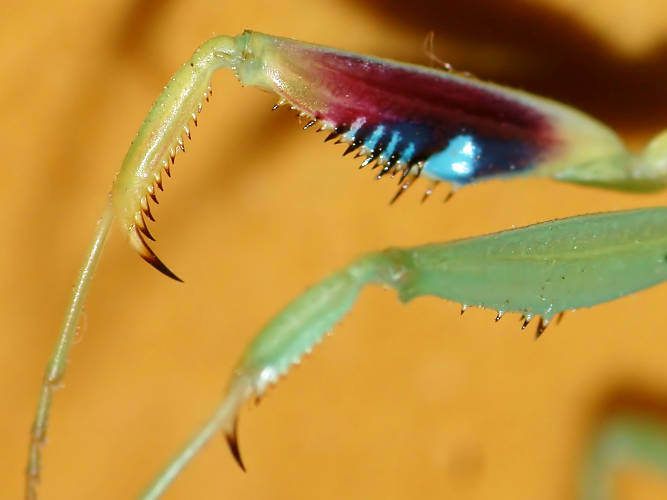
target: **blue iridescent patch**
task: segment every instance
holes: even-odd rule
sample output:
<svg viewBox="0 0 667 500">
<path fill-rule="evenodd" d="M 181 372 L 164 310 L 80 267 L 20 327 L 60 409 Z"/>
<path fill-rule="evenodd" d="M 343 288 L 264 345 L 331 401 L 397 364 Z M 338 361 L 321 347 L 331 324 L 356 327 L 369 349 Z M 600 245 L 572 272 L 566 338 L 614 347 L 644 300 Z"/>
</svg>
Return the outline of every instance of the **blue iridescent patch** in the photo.
<svg viewBox="0 0 667 500">
<path fill-rule="evenodd" d="M 424 173 L 428 174 L 432 177 L 447 181 L 463 183 L 474 177 L 481 151 L 480 146 L 476 144 L 475 139 L 470 135 L 458 135 L 450 141 L 446 148 L 430 157 L 424 164 Z"/>
<path fill-rule="evenodd" d="M 432 179 L 461 185 L 475 182 L 486 177 L 506 177 L 520 174 L 531 168 L 539 161 L 540 151 L 539 146 L 511 137 L 494 137 L 483 135 L 467 129 L 448 137 L 444 127 L 423 128 L 411 122 L 377 125 L 370 122 L 365 116 L 354 120 L 351 125 L 341 125 L 325 139 L 330 140 L 341 135 L 350 143 L 344 154 L 348 154 L 363 145 L 370 151 L 369 156 L 359 166 L 364 167 L 375 161 L 383 167 L 378 175 L 378 179 L 390 171 L 398 161 L 410 166 L 423 162 L 423 174 Z"/>
</svg>

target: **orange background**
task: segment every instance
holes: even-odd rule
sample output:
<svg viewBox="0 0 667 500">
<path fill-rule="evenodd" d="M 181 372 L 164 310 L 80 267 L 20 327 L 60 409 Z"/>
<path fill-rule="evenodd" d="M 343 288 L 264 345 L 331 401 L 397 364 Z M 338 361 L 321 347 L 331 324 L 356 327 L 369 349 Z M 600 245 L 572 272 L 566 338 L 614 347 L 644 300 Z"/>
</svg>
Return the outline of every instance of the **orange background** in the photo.
<svg viewBox="0 0 667 500">
<path fill-rule="evenodd" d="M 392 0 L 299 2 L 174 0 L 161 2 L 67 0 L 2 6 L 0 102 L 2 149 L 0 280 L 0 498 L 20 498 L 28 435 L 43 369 L 53 346 L 71 285 L 113 177 L 142 118 L 166 80 L 202 41 L 215 34 L 236 34 L 247 28 L 376 55 L 426 63 L 421 44 L 428 30 L 436 33 L 435 52 L 461 70 L 569 102 L 611 123 L 636 147 L 667 124 L 667 5 L 663 0 L 548 1 L 400 2 Z M 216 405 L 230 369 L 246 343 L 270 317 L 307 286 L 368 250 L 452 239 L 587 212 L 667 204 L 667 194 L 628 195 L 543 181 L 490 182 L 461 191 L 445 206 L 443 186 L 425 206 L 418 203 L 426 183 L 414 187 L 394 207 L 387 204 L 396 187 L 389 181 L 378 182 L 314 133 L 303 133 L 289 111 L 270 112 L 274 97 L 239 85 L 228 72 L 215 75 L 213 103 L 205 108 L 187 154 L 180 155 L 155 214 L 156 251 L 186 282 L 183 286 L 166 279 L 141 261 L 113 231 L 87 305 L 84 332 L 73 350 L 64 388 L 56 393 L 44 463 L 41 498 L 133 498 Z M 632 399 L 637 410 L 651 411 L 667 402 L 667 285 L 662 285 L 612 303 L 572 313 L 535 343 L 531 331 L 521 332 L 516 314 L 494 325 L 494 312 L 473 309 L 460 319 L 457 305 L 428 297 L 401 306 L 392 292 L 369 288 L 334 334 L 257 406 L 243 412 L 239 437 L 249 473 L 240 473 L 221 438 L 213 441 L 176 482 L 165 498 L 355 498 L 560 499 L 573 497 L 577 467 L 591 431 L 606 413 Z M 648 475 L 623 474 L 618 484 L 629 499 L 667 496 L 667 485 Z"/>
</svg>

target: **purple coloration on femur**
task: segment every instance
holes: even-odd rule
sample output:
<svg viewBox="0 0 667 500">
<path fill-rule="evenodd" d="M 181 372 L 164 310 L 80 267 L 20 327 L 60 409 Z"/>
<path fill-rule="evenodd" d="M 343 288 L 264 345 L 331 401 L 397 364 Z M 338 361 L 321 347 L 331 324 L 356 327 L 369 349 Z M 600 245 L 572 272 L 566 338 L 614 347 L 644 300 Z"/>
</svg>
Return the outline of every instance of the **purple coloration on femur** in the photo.
<svg viewBox="0 0 667 500">
<path fill-rule="evenodd" d="M 286 61 L 290 73 L 299 75 L 309 82 L 307 91 L 301 95 L 285 95 L 289 100 L 318 118 L 336 124 L 338 132 L 347 133 L 356 143 L 368 146 L 377 156 L 381 154 L 409 164 L 427 160 L 434 155 L 446 151 L 451 142 L 461 136 L 473 138 L 477 149 L 475 169 L 457 180 L 463 183 L 485 176 L 516 172 L 530 168 L 556 150 L 559 142 L 549 117 L 501 90 L 480 85 L 449 73 L 328 50 L 320 47 L 297 44 L 284 39 L 279 42 L 289 57 Z"/>
</svg>

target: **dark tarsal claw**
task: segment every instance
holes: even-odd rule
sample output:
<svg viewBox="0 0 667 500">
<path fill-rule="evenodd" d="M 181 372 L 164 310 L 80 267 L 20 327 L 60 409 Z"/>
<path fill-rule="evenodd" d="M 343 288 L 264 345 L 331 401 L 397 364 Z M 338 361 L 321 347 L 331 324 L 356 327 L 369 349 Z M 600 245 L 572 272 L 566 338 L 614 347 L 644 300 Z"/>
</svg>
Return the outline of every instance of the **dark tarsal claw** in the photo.
<svg viewBox="0 0 667 500">
<path fill-rule="evenodd" d="M 130 242 L 131 244 L 143 259 L 156 269 L 165 275 L 179 282 L 184 282 L 176 275 L 161 261 L 147 244 L 142 233 L 136 225 L 131 231 L 130 238 Z"/>
<path fill-rule="evenodd" d="M 225 432 L 225 437 L 231 452 L 233 456 L 237 463 L 244 472 L 247 472 L 240 454 L 238 443 L 237 431 L 238 425 L 238 421 L 236 418 L 234 421 L 233 427 L 231 432 Z"/>
</svg>

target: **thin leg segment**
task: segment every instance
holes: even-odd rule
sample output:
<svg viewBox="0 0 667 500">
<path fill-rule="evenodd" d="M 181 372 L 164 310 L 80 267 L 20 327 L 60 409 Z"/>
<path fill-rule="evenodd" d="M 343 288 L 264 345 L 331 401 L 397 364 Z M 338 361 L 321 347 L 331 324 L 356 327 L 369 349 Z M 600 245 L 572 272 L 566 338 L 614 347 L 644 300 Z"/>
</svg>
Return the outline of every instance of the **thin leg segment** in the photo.
<svg viewBox="0 0 667 500">
<path fill-rule="evenodd" d="M 30 500 L 35 500 L 37 496 L 37 487 L 40 477 L 40 468 L 41 448 L 45 442 L 53 393 L 63 379 L 66 369 L 68 356 L 86 298 L 96 270 L 109 229 L 114 219 L 110 198 L 98 223 L 94 235 L 76 279 L 75 284 L 60 331 L 56 345 L 46 368 L 40 391 L 36 415 L 31 429 L 28 461 L 26 469 L 25 499 Z"/>
</svg>

